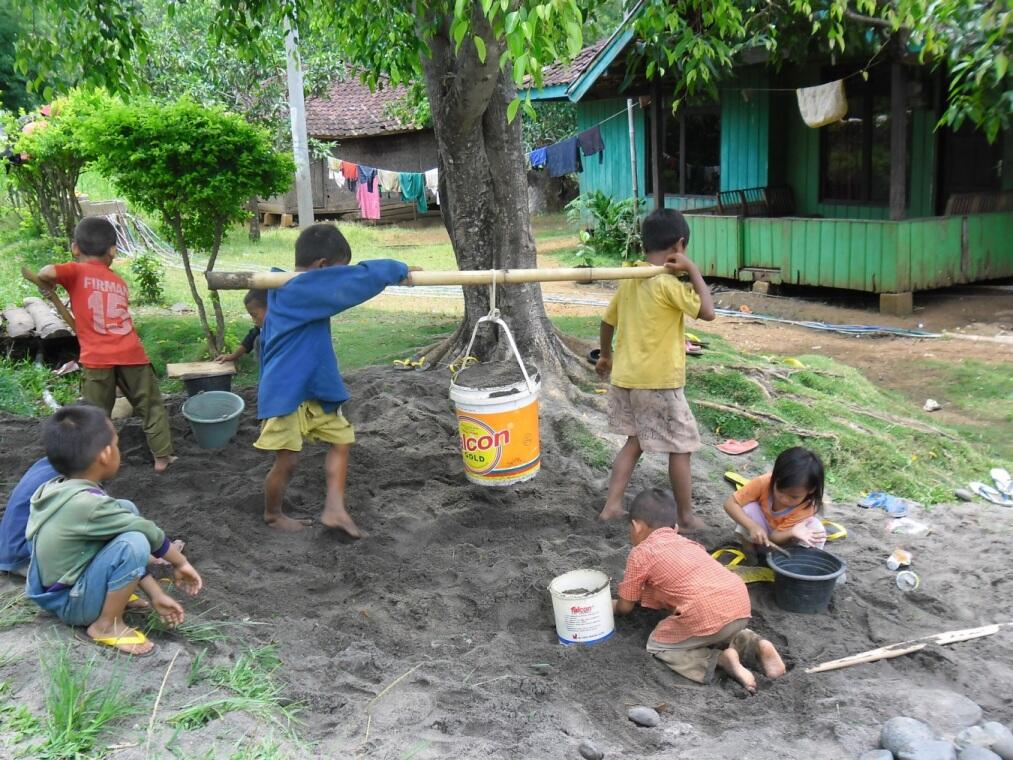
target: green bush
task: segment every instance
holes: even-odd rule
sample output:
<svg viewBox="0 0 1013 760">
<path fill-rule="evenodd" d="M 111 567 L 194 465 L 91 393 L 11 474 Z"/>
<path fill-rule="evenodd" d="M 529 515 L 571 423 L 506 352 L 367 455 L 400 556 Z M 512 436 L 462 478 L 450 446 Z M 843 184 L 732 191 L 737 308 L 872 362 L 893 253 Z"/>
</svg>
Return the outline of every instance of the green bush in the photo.
<svg viewBox="0 0 1013 760">
<path fill-rule="evenodd" d="M 641 243 L 639 229 L 639 212 L 643 201 L 639 199 L 615 200 L 600 191 L 580 195 L 566 206 L 567 220 L 576 226 L 591 225 L 579 231 L 581 243 L 575 255 L 589 265 L 618 264 L 639 259 L 641 254 Z"/>
<path fill-rule="evenodd" d="M 141 304 L 161 305 L 165 299 L 162 285 L 164 277 L 164 267 L 160 259 L 148 250 L 135 256 L 130 265 L 130 269 L 136 286 L 136 301 Z"/>
</svg>

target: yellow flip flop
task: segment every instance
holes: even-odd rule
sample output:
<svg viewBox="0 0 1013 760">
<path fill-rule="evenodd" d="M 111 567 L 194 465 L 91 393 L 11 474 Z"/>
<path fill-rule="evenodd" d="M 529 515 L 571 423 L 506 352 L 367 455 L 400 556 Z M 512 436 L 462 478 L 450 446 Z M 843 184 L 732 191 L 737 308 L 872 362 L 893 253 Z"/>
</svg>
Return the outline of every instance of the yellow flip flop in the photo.
<svg viewBox="0 0 1013 760">
<path fill-rule="evenodd" d="M 745 554 L 740 550 L 728 547 L 723 547 L 712 552 L 711 556 L 725 567 L 730 569 L 736 567 L 746 559 Z M 727 554 L 731 559 L 727 560 L 723 559 Z"/>
<path fill-rule="evenodd" d="M 798 359 L 793 357 L 785 357 L 782 361 L 783 364 L 789 366 L 801 369 L 807 368 L 805 364 Z"/>
<path fill-rule="evenodd" d="M 138 629 L 134 629 L 132 633 L 121 636 L 93 638 L 85 634 L 78 636 L 81 640 L 89 642 L 100 646 L 107 647 L 118 653 L 134 657 L 141 658 L 147 657 L 151 655 L 156 651 L 157 646 L 144 653 L 133 653 L 120 649 L 120 645 L 127 645 L 144 644 L 149 641 L 148 637 Z"/>
<path fill-rule="evenodd" d="M 768 567 L 763 567 L 739 565 L 728 568 L 735 574 L 747 584 L 759 582 L 774 582 L 774 571 Z"/>
<path fill-rule="evenodd" d="M 735 486 L 737 490 L 743 487 L 748 483 L 748 479 L 738 473 L 731 471 L 726 471 L 723 476 L 726 481 Z"/>
<path fill-rule="evenodd" d="M 827 527 L 827 541 L 830 542 L 846 538 L 847 536 L 847 529 L 842 524 L 826 519 L 822 519 L 821 522 L 826 529 Z"/>
</svg>

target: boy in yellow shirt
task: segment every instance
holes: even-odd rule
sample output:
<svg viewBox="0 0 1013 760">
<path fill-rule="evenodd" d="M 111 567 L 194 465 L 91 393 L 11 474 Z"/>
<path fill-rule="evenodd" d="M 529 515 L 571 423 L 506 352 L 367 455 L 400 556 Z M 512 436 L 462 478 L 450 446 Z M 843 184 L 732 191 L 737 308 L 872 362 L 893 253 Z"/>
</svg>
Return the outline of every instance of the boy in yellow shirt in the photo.
<svg viewBox="0 0 1013 760">
<path fill-rule="evenodd" d="M 616 519 L 624 514 L 623 495 L 643 450 L 669 454 L 668 474 L 678 507 L 678 524 L 684 533 L 704 528 L 704 523 L 692 513 L 690 454 L 701 447 L 696 422 L 684 396 L 685 372 L 684 316 L 713 321 L 715 314 L 710 291 L 695 264 L 685 255 L 690 233 L 686 220 L 677 210 L 657 209 L 643 221 L 642 238 L 647 264 L 666 266 L 689 276 L 689 285 L 666 273 L 648 279 L 623 281 L 606 309 L 600 328 L 600 356 L 596 368 L 603 378 L 611 376 L 608 400 L 610 431 L 628 438 L 617 455 L 610 477 L 606 503 L 598 518 L 602 520 Z"/>
</svg>

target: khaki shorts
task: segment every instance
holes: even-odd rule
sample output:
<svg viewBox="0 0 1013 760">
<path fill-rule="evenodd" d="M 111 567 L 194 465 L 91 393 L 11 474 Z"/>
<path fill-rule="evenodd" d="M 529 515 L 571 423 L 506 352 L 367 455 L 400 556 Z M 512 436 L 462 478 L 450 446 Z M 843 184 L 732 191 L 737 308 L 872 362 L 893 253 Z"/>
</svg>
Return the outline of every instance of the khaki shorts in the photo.
<svg viewBox="0 0 1013 760">
<path fill-rule="evenodd" d="M 295 412 L 281 417 L 268 418 L 262 422 L 260 436 L 253 445 L 258 449 L 274 451 L 281 450 L 300 452 L 304 442 L 317 442 L 329 444 L 352 444 L 354 440 L 354 428 L 344 417 L 339 409 L 329 413 L 324 411 L 319 402 L 311 400 L 302 403 Z"/>
<path fill-rule="evenodd" d="M 682 388 L 670 389 L 628 389 L 611 385 L 608 394 L 608 419 L 610 431 L 616 434 L 637 437 L 643 451 L 667 453 L 693 453 L 702 446 L 695 418 L 686 401 Z"/>
<path fill-rule="evenodd" d="M 713 680 L 718 660 L 723 649 L 734 648 L 744 664 L 754 664 L 758 658 L 758 645 L 762 639 L 747 627 L 750 619 L 746 618 L 729 622 L 721 630 L 708 636 L 694 637 L 675 644 L 661 644 L 649 638 L 646 649 L 677 673 L 697 683 L 707 684 Z"/>
</svg>

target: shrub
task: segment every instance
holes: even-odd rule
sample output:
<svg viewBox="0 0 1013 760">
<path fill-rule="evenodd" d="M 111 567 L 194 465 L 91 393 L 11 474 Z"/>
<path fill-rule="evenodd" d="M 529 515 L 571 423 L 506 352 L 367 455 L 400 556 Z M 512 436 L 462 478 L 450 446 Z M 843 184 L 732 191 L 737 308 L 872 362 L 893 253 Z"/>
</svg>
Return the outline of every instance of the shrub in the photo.
<svg viewBox="0 0 1013 760">
<path fill-rule="evenodd" d="M 639 199 L 615 200 L 599 190 L 580 195 L 566 206 L 567 218 L 570 223 L 578 226 L 586 224 L 591 225 L 579 232 L 581 242 L 576 255 L 588 264 L 617 264 L 638 259 L 642 250 L 639 230 L 639 212 L 643 201 Z"/>
<path fill-rule="evenodd" d="M 162 284 L 164 277 L 164 268 L 162 262 L 152 252 L 146 251 L 134 257 L 130 265 L 130 270 L 133 275 L 136 286 L 136 299 L 138 303 L 143 304 L 159 305 L 163 302 L 164 296 Z"/>
</svg>

